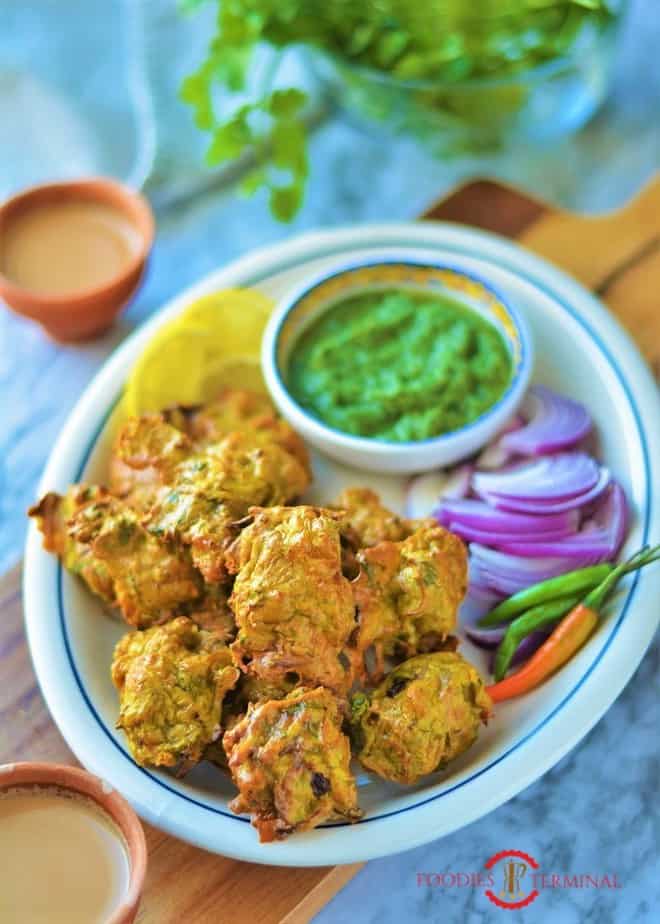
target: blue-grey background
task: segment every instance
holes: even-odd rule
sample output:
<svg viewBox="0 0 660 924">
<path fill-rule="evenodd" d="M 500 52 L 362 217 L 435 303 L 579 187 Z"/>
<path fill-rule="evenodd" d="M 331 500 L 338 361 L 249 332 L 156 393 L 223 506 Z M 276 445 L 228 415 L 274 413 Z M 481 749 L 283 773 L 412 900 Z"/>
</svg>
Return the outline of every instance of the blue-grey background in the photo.
<svg viewBox="0 0 660 924">
<path fill-rule="evenodd" d="M 32 500 L 43 465 L 67 414 L 106 355 L 138 323 L 198 277 L 253 248 L 313 228 L 365 221 L 412 218 L 461 179 L 476 175 L 498 176 L 573 210 L 599 211 L 623 204 L 660 164 L 660 5 L 657 0 L 633 0 L 619 48 L 612 96 L 591 123 L 576 136 L 546 148 L 525 148 L 479 161 L 437 162 L 407 139 L 384 141 L 349 123 L 339 113 L 319 111 L 311 145 L 311 177 L 305 205 L 291 226 L 275 224 L 261 195 L 249 201 L 237 195 L 233 170 L 220 174 L 210 187 L 201 160 L 203 141 L 192 128 L 187 110 L 176 100 L 176 87 L 205 44 L 204 18 L 182 22 L 170 0 L 113 0 L 102 4 L 85 0 L 2 0 L 0 7 L 0 195 L 24 181 L 57 172 L 105 169 L 138 179 L 152 166 L 147 189 L 158 212 L 158 235 L 147 282 L 119 324 L 101 340 L 77 347 L 54 346 L 36 327 L 0 309 L 0 572 L 20 557 L 25 533 L 25 509 Z M 489 816 L 428 847 L 372 863 L 317 916 L 319 924 L 347 921 L 374 922 L 442 921 L 478 924 L 497 920 L 616 923 L 657 920 L 660 903 L 660 820 L 656 800 L 660 778 L 658 746 L 658 646 L 646 658 L 625 692 L 583 743 L 541 780 Z M 525 911 L 507 912 L 493 908 L 479 890 L 417 887 L 417 872 L 476 872 L 491 854 L 506 848 L 525 850 L 537 858 L 546 872 L 617 874 L 621 889 L 547 891 Z M 65 122 L 43 89 L 50 80 L 79 98 L 78 123 Z M 126 68 L 134 68 L 136 57 L 143 63 L 127 89 Z M 54 118 L 47 133 L 39 128 L 47 118 Z"/>
</svg>

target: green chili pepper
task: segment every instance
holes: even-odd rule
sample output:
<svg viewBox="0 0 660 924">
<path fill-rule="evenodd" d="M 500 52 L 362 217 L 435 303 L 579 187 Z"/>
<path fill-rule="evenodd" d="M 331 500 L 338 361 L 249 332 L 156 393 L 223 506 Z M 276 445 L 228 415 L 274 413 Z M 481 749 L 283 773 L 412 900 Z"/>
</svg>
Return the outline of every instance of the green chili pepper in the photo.
<svg viewBox="0 0 660 924">
<path fill-rule="evenodd" d="M 513 620 L 508 627 L 506 632 L 496 651 L 493 673 L 496 681 L 503 679 L 509 667 L 511 661 L 518 647 L 524 639 L 532 633 L 555 623 L 581 601 L 582 593 L 576 593 L 534 606 Z"/>
<path fill-rule="evenodd" d="M 537 687 L 569 661 L 591 636 L 600 619 L 600 608 L 623 575 L 636 571 L 660 559 L 660 544 L 653 547 L 646 546 L 625 562 L 612 569 L 609 575 L 580 602 L 563 617 L 545 641 L 519 671 L 515 672 L 505 679 L 487 687 L 487 691 L 494 703 L 522 695 Z"/>
<path fill-rule="evenodd" d="M 588 591 L 595 587 L 609 575 L 613 566 L 607 562 L 597 565 L 576 570 L 544 581 L 520 591 L 498 605 L 479 621 L 479 626 L 491 626 L 508 621 L 532 607 L 571 594 Z"/>
</svg>

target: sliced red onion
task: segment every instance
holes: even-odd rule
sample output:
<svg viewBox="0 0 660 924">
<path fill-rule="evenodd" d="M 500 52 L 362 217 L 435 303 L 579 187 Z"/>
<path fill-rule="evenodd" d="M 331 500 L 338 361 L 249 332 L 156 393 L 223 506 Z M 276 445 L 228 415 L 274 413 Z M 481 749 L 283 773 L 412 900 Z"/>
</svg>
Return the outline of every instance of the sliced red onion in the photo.
<svg viewBox="0 0 660 924">
<path fill-rule="evenodd" d="M 477 563 L 474 558 L 470 558 L 469 585 L 471 590 L 475 587 L 498 595 L 499 599 L 509 596 L 525 586 L 529 586 L 534 581 L 533 577 L 527 580 L 521 579 L 519 575 L 512 576 L 501 572 L 492 572 Z"/>
<path fill-rule="evenodd" d="M 605 466 L 600 466 L 598 479 L 592 487 L 583 493 L 568 498 L 556 500 L 539 498 L 507 497 L 497 494 L 492 494 L 486 491 L 479 491 L 480 496 L 489 503 L 501 509 L 516 512 L 534 514 L 550 514 L 559 513 L 582 507 L 599 497 L 611 481 L 611 474 Z"/>
<path fill-rule="evenodd" d="M 492 609 L 501 599 L 501 594 L 497 594 L 491 589 L 481 586 L 478 581 L 472 580 L 469 584 L 467 594 L 460 607 L 460 614 L 461 624 L 466 625 L 470 625 L 478 622 L 480 618 Z"/>
<path fill-rule="evenodd" d="M 487 446 L 476 458 L 475 463 L 478 470 L 483 471 L 498 470 L 510 462 L 514 454 L 503 446 L 497 441 Z"/>
<path fill-rule="evenodd" d="M 473 466 L 469 464 L 463 464 L 453 469 L 449 472 L 449 476 L 440 497 L 448 499 L 458 499 L 466 497 L 470 490 L 473 471 Z"/>
<path fill-rule="evenodd" d="M 579 523 L 579 514 L 575 511 L 547 515 L 543 516 L 514 513 L 498 509 L 479 500 L 471 499 L 443 500 L 435 515 L 443 526 L 451 523 L 461 524 L 488 532 L 518 535 L 554 534 L 558 537 L 570 535 L 576 531 Z"/>
<path fill-rule="evenodd" d="M 536 456 L 572 447 L 581 441 L 592 429 L 592 421 L 585 407 L 576 401 L 561 395 L 542 385 L 535 385 L 530 389 L 526 402 L 530 407 L 530 418 L 526 426 L 506 434 L 498 441 L 502 449 L 513 453 Z"/>
<path fill-rule="evenodd" d="M 626 533 L 628 514 L 628 509 L 624 491 L 618 483 L 613 482 L 589 520 L 585 521 L 581 530 L 573 535 L 555 539 L 543 539 L 539 536 L 527 538 L 521 535 L 516 541 L 506 541 L 501 537 L 497 544 L 500 550 L 513 555 L 532 558 L 539 556 L 557 556 L 580 560 L 580 564 L 593 564 L 616 558 Z"/>
<path fill-rule="evenodd" d="M 608 491 L 600 500 L 590 519 L 583 524 L 582 531 L 586 533 L 591 528 L 604 530 L 608 534 L 612 559 L 616 558 L 621 548 L 627 532 L 629 520 L 629 507 L 624 490 L 618 482 L 612 481 Z"/>
<path fill-rule="evenodd" d="M 581 566 L 596 564 L 612 557 L 612 544 L 608 535 L 600 530 L 592 530 L 585 533 L 557 540 L 550 540 L 539 542 L 522 541 L 516 542 L 503 542 L 499 544 L 499 549 L 512 555 L 530 558 L 535 558 L 539 556 L 560 557 L 571 560 L 579 560 Z M 566 570 L 572 570 L 573 566 Z"/>
<path fill-rule="evenodd" d="M 470 581 L 474 580 L 482 587 L 490 588 L 499 593 L 510 595 L 535 583 L 554 577 L 590 563 L 589 559 L 548 556 L 530 557 L 520 556 L 489 548 L 477 543 L 472 543 L 470 547 Z"/>
<path fill-rule="evenodd" d="M 475 463 L 478 470 L 496 470 L 507 464 L 511 460 L 515 453 L 503 444 L 502 437 L 512 433 L 525 426 L 524 420 L 520 416 L 516 415 L 510 419 L 501 432 L 500 438 L 496 438 L 493 442 L 486 446 L 477 457 Z"/>
<path fill-rule="evenodd" d="M 460 618 L 462 627 L 469 638 L 481 647 L 492 648 L 497 646 L 502 638 L 507 626 L 484 629 L 477 626 L 476 622 L 499 602 L 502 597 L 491 589 L 485 588 L 472 580 L 469 585 L 468 592 L 460 608 Z"/>
<path fill-rule="evenodd" d="M 553 500 L 560 501 L 586 493 L 597 484 L 600 474 L 600 466 L 592 457 L 582 452 L 568 452 L 540 458 L 501 472 L 478 472 L 473 476 L 472 485 L 478 494 L 501 497 L 508 499 L 540 500 L 547 501 Z"/>
<path fill-rule="evenodd" d="M 451 521 L 442 524 L 449 530 L 459 536 L 467 542 L 475 542 L 510 551 L 508 547 L 511 543 L 530 543 L 553 542 L 561 540 L 567 537 L 567 532 L 558 530 L 545 532 L 541 531 L 526 533 L 497 533 L 479 529 L 456 521 Z"/>
<path fill-rule="evenodd" d="M 493 628 L 482 628 L 472 625 L 466 625 L 464 629 L 466 636 L 480 648 L 491 649 L 495 649 L 501 642 L 507 629 L 507 625 Z"/>
<path fill-rule="evenodd" d="M 518 414 L 514 414 L 504 425 L 499 433 L 500 437 L 513 432 L 525 426 L 525 421 L 523 417 Z"/>
<path fill-rule="evenodd" d="M 419 518 L 429 516 L 434 508 L 442 498 L 462 498 L 469 492 L 472 473 L 472 465 L 465 464 L 448 471 L 431 472 L 416 476 L 410 480 L 407 490 L 405 505 L 405 516 L 412 518 Z"/>
</svg>

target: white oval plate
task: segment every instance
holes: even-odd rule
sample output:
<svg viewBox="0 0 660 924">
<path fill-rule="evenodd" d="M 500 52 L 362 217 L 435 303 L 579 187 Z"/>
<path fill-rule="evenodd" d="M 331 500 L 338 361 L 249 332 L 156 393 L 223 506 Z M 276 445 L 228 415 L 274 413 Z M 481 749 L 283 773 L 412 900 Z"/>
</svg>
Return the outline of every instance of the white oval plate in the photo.
<svg viewBox="0 0 660 924">
<path fill-rule="evenodd" d="M 106 617 L 93 597 L 44 550 L 34 525 L 28 536 L 25 572 L 25 607 L 28 638 L 39 683 L 57 725 L 82 764 L 117 788 L 146 820 L 174 835 L 211 851 L 253 862 L 301 866 L 356 862 L 408 849 L 462 827 L 506 801 L 547 771 L 588 732 L 619 694 L 640 661 L 659 621 L 660 566 L 630 579 L 587 645 L 555 678 L 526 698 L 501 706 L 475 746 L 449 768 L 407 789 L 365 777 L 359 796 L 366 817 L 355 826 L 332 824 L 277 844 L 261 845 L 246 818 L 234 816 L 226 807 L 233 787 L 212 765 L 200 765 L 184 781 L 139 767 L 130 759 L 123 736 L 114 729 L 118 702 L 108 674 L 113 644 L 122 633 L 122 626 Z M 433 255 L 490 280 L 527 315 L 536 344 L 535 378 L 585 402 L 596 420 L 602 455 L 624 485 L 634 509 L 633 521 L 625 552 L 659 538 L 657 495 L 660 484 L 660 407 L 656 387 L 640 355 L 620 326 L 587 291 L 544 261 L 495 236 L 450 225 L 423 223 L 369 226 L 311 234 L 254 253 L 214 273 L 169 303 L 158 315 L 132 335 L 106 363 L 77 404 L 52 453 L 40 489 L 64 491 L 71 481 L 102 479 L 114 406 L 129 367 L 157 327 L 201 294 L 230 285 L 252 285 L 277 298 L 308 273 L 316 273 L 339 255 L 379 247 L 433 251 Z M 406 483 L 401 478 L 353 472 L 317 456 L 313 499 L 327 502 L 346 484 L 368 484 L 381 492 L 387 502 L 401 511 Z M 465 642 L 462 651 L 485 670 L 484 654 Z"/>
</svg>

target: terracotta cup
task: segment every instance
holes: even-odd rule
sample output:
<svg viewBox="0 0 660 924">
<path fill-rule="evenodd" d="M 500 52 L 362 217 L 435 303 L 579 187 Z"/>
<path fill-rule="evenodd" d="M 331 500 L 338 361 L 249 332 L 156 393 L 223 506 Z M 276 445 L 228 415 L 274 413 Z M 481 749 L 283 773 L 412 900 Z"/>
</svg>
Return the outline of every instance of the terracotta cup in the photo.
<svg viewBox="0 0 660 924">
<path fill-rule="evenodd" d="M 91 178 L 34 186 L 8 199 L 0 208 L 0 247 L 3 234 L 13 220 L 22 212 L 52 202 L 91 200 L 117 209 L 127 218 L 138 234 L 140 243 L 133 257 L 119 275 L 102 285 L 69 294 L 48 294 L 32 291 L 17 285 L 0 272 L 0 296 L 12 310 L 38 322 L 53 339 L 63 342 L 81 341 L 99 335 L 111 326 L 116 316 L 133 296 L 142 277 L 154 235 L 154 220 L 152 211 L 145 198 L 116 181 L 104 178 Z"/>
<path fill-rule="evenodd" d="M 37 786 L 67 790 L 91 799 L 106 813 L 123 836 L 128 851 L 130 870 L 128 891 L 120 904 L 106 924 L 132 924 L 136 917 L 144 884 L 147 860 L 147 850 L 144 832 L 138 817 L 125 799 L 99 778 L 80 769 L 63 765 L 34 762 L 0 765 L 0 791 L 21 786 Z"/>
</svg>

